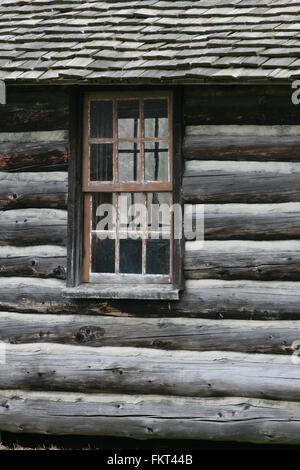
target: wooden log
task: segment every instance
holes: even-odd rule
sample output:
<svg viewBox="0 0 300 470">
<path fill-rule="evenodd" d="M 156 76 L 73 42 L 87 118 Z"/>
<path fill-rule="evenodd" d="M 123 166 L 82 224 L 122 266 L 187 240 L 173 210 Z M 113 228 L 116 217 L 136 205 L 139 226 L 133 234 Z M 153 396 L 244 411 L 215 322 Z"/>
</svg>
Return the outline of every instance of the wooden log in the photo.
<svg viewBox="0 0 300 470">
<path fill-rule="evenodd" d="M 166 316 L 193 317 L 217 319 L 273 319 L 298 320 L 300 311 L 300 295 L 299 282 L 251 281 L 191 280 L 186 282 L 184 291 L 179 301 L 113 300 L 100 300 L 95 299 L 87 300 L 65 298 L 65 282 L 57 279 L 42 279 L 17 277 L 5 278 L 0 278 L 0 311 L 9 311 L 33 313 L 62 313 L 101 314 L 119 316 L 140 316 L 159 317 Z"/>
<path fill-rule="evenodd" d="M 196 242 L 190 242 L 186 244 L 186 249 L 184 261 L 185 279 L 241 279 L 264 280 L 289 280 L 300 281 L 300 241 L 293 241 L 262 242 L 246 241 L 214 241 Z"/>
<path fill-rule="evenodd" d="M 42 173 L 2 173 L 0 181 L 0 210 L 27 208 L 42 208 L 42 207 L 58 209 L 65 209 L 67 204 L 67 196 L 68 176 L 67 172 L 46 172 Z"/>
<path fill-rule="evenodd" d="M 214 351 L 210 352 L 174 351 L 121 347 L 109 347 L 95 348 L 68 345 L 35 343 L 14 345 L 5 343 L 1 350 L 0 389 L 15 389 L 45 391 L 71 391 L 90 393 L 102 392 L 107 393 L 114 392 L 207 397 L 226 396 L 249 397 L 295 401 L 300 401 L 300 370 L 296 363 L 287 355 L 250 354 Z"/>
<path fill-rule="evenodd" d="M 214 320 L 187 318 L 128 318 L 88 315 L 53 315 L 27 314 L 11 312 L 0 312 L 0 340 L 14 344 L 35 343 L 60 343 L 95 347 L 106 346 L 125 347 L 123 346 L 173 350 L 215 351 L 216 347 L 219 351 L 229 351 L 249 353 L 288 354 L 294 353 L 296 349 L 296 343 L 300 337 L 300 321 L 281 321 Z"/>
<path fill-rule="evenodd" d="M 253 136 L 258 138 L 267 137 L 271 139 L 275 137 L 280 138 L 291 137 L 295 137 L 299 135 L 300 127 L 299 125 L 248 125 L 230 124 L 228 125 L 187 125 L 185 128 L 185 132 L 186 136 L 202 136 L 209 137 L 207 136 L 222 137 L 242 137 L 253 138 Z"/>
<path fill-rule="evenodd" d="M 2 132 L 31 131 L 31 130 L 40 131 L 45 131 L 61 129 L 67 129 L 69 124 L 68 99 L 68 93 L 64 89 L 56 87 L 52 87 L 48 89 L 36 88 L 13 87 L 7 87 L 7 105 L 0 105 L 0 128 Z"/>
<path fill-rule="evenodd" d="M 284 203 L 282 204 L 208 204 L 204 206 L 204 218 L 205 240 L 271 240 L 290 239 L 292 240 L 300 238 L 300 203 Z M 186 206 L 187 215 L 192 218 L 194 226 L 200 217 L 200 224 L 203 216 L 203 206 Z M 185 235 L 187 239 L 192 240 L 194 235 L 187 228 Z"/>
<path fill-rule="evenodd" d="M 184 140 L 183 150 L 184 158 L 188 160 L 235 160 L 280 161 L 300 161 L 300 136 L 282 136 L 278 137 L 256 136 L 204 136 L 200 135 L 198 136 L 186 136 Z"/>
<path fill-rule="evenodd" d="M 218 162 L 216 161 L 210 162 L 191 161 L 186 163 L 186 168 L 183 180 L 183 197 L 185 202 L 194 203 L 210 203 L 214 204 L 221 203 L 273 203 L 296 202 L 300 202 L 300 167 L 299 163 L 265 162 L 267 163 L 251 162 Z"/>
<path fill-rule="evenodd" d="M 58 245 L 65 245 L 67 233 L 67 212 L 62 210 L 46 209 L 16 209 L 18 210 L 0 211 L 0 246 L 7 245 L 19 246 L 47 244 Z"/>
<path fill-rule="evenodd" d="M 50 246 L 44 245 L 42 246 L 20 247 L 4 246 L 0 246 L 0 276 L 30 276 L 44 278 L 53 278 L 66 279 L 66 248 L 57 246 Z"/>
<path fill-rule="evenodd" d="M 86 435 L 122 437 L 141 439 L 192 439 L 216 441 L 225 440 L 238 442 L 276 444 L 300 444 L 300 405 L 294 402 L 282 402 L 249 398 L 203 398 L 143 395 L 107 394 L 90 394 L 51 392 L 29 392 L 18 390 L 2 390 L 0 394 L 0 429 L 5 432 L 56 435 Z"/>
<path fill-rule="evenodd" d="M 241 124 L 245 125 L 249 124 L 266 125 L 291 125 L 300 123 L 300 115 L 298 107 L 293 105 L 291 98 L 291 90 L 290 86 L 282 86 L 258 85 L 260 86 L 226 85 L 222 86 L 218 85 L 207 87 L 194 85 L 185 87 L 184 108 L 184 118 L 186 124 L 213 124 L 217 125 L 222 124 Z"/>
<path fill-rule="evenodd" d="M 68 146 L 68 141 L 61 141 L 59 142 L 44 142 L 22 143 L 9 142 L 0 143 L 0 171 L 9 171 L 13 172 L 20 171 L 59 171 L 67 170 L 68 157 L 69 153 Z"/>
</svg>

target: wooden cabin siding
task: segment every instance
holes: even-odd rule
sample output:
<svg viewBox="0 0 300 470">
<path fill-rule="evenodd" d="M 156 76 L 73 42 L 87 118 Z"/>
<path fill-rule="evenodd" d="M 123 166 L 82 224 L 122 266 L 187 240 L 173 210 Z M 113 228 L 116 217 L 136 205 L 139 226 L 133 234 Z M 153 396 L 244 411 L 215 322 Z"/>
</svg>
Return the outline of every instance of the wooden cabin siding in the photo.
<svg viewBox="0 0 300 470">
<path fill-rule="evenodd" d="M 7 87 L 7 105 L 0 105 L 0 252 L 0 275 L 7 278 L 17 276 L 66 279 L 67 201 L 68 181 L 69 129 L 69 100 L 67 90 L 58 87 L 46 89 L 39 87 L 13 87 Z"/>
<path fill-rule="evenodd" d="M 290 356 L 297 353 L 300 332 L 300 109 L 290 103 L 290 87 L 258 86 L 185 86 L 182 118 L 185 125 L 183 152 L 185 168 L 183 178 L 182 195 L 194 218 L 201 217 L 203 203 L 205 218 L 205 242 L 186 240 L 184 260 L 185 288 L 179 301 L 105 300 L 70 299 L 65 296 L 66 276 L 67 206 L 69 142 L 69 90 L 62 87 L 20 87 L 10 86 L 7 95 L 8 104 L 0 106 L 0 341 L 7 343 L 5 364 L 0 367 L 0 430 L 16 432 L 109 435 L 142 438 L 187 438 L 276 443 L 300 443 L 300 410 L 299 373 Z"/>
</svg>

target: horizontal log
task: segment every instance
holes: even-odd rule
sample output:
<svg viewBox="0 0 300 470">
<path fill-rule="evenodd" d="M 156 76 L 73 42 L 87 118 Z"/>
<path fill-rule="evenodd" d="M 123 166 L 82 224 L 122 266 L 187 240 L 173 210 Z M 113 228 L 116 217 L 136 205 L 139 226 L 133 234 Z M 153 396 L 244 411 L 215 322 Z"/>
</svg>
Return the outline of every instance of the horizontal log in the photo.
<svg viewBox="0 0 300 470">
<path fill-rule="evenodd" d="M 300 307 L 300 282 L 251 281 L 193 280 L 187 281 L 181 299 L 177 301 L 111 300 L 94 300 L 70 299 L 65 296 L 65 282 L 57 279 L 41 279 L 22 277 L 0 278 L 0 311 L 9 311 L 33 313 L 82 313 L 101 314 L 119 316 L 146 316 L 153 317 L 171 316 L 187 317 L 185 316 L 217 319 L 221 318 L 234 319 L 276 319 L 295 320 L 299 319 Z"/>
<path fill-rule="evenodd" d="M 217 441 L 224 440 L 241 442 L 277 444 L 300 444 L 300 408 L 298 403 L 288 402 L 279 402 L 249 398 L 208 398 L 204 399 L 188 397 L 106 394 L 88 394 L 53 392 L 29 392 L 18 390 L 0 391 L 0 429 L 5 432 L 56 435 L 88 435 L 123 437 L 141 439 L 192 439 Z"/>
<path fill-rule="evenodd" d="M 300 203 L 284 203 L 282 204 L 207 204 L 204 208 L 204 216 L 205 240 L 263 240 L 300 239 Z M 194 226 L 197 222 L 202 228 L 203 207 L 195 205 L 187 205 L 186 208 L 187 215 L 192 218 Z M 186 239 L 193 240 L 193 234 L 187 228 L 185 233 Z"/>
<path fill-rule="evenodd" d="M 58 245 L 65 245 L 67 233 L 67 212 L 62 210 L 46 209 L 16 209 L 18 210 L 0 211 L 0 246 L 7 245 L 19 246 L 47 244 Z"/>
<path fill-rule="evenodd" d="M 190 242 L 186 244 L 184 263 L 185 279 L 241 279 L 264 280 L 300 280 L 300 241 L 279 241 L 275 242 L 247 241 L 205 241 L 204 244 L 201 242 Z"/>
<path fill-rule="evenodd" d="M 5 344 L 3 348 L 5 355 L 0 371 L 0 389 L 15 389 L 45 391 L 107 392 L 114 392 L 206 397 L 226 396 L 248 397 L 295 401 L 300 401 L 300 368 L 286 355 L 249 354 L 214 351 L 210 352 L 174 351 L 121 347 L 109 347 L 95 348 L 68 345 L 35 343 L 36 344 Z"/>
<path fill-rule="evenodd" d="M 264 163 L 252 162 L 220 162 L 216 161 L 208 162 L 204 162 L 194 161 L 187 162 L 183 180 L 183 186 L 182 190 L 184 201 L 191 203 L 210 203 L 214 204 L 221 203 L 273 203 L 296 202 L 300 202 L 300 164 L 296 163 L 268 162 Z"/>
<path fill-rule="evenodd" d="M 35 343 L 56 343 L 97 347 L 103 346 L 134 347 L 175 350 L 212 351 L 218 350 L 251 353 L 284 354 L 291 354 L 295 352 L 300 336 L 300 321 L 279 321 L 215 320 L 188 318 L 128 318 L 88 315 L 53 315 L 27 314 L 12 312 L 0 312 L 0 340 L 14 344 Z"/>
<path fill-rule="evenodd" d="M 41 246 L 21 247 L 4 246 L 0 246 L 0 276 L 29 276 L 45 278 L 52 277 L 62 279 L 66 279 L 66 248 L 57 246 L 50 246 L 45 245 Z"/>
<path fill-rule="evenodd" d="M 69 137 L 69 131 L 65 129 L 66 130 L 42 131 L 37 131 L 15 132 L 0 132 L 0 143 L 25 144 L 30 144 L 37 143 L 41 144 L 46 143 L 52 144 L 56 142 L 67 142 Z"/>
<path fill-rule="evenodd" d="M 3 132 L 29 131 L 33 130 L 38 131 L 45 131 L 68 128 L 69 124 L 69 119 L 68 94 L 65 90 L 53 87 L 49 89 L 35 88 L 37 89 L 30 88 L 25 89 L 14 87 L 7 87 L 6 105 L 0 106 L 0 127 Z"/>
<path fill-rule="evenodd" d="M 2 173 L 0 181 L 0 210 L 27 208 L 42 208 L 42 207 L 58 209 L 65 209 L 67 204 L 68 172 L 59 172 L 27 173 Z"/>
<path fill-rule="evenodd" d="M 205 87 L 201 85 L 185 87 L 183 104 L 184 110 L 184 119 L 187 124 L 235 124 L 284 125 L 290 125 L 300 123 L 299 107 L 293 105 L 291 98 L 291 86 L 248 86 L 230 85 Z"/>
<path fill-rule="evenodd" d="M 43 142 L 23 143 L 9 142 L 0 143 L 0 171 L 9 171 L 13 172 L 20 171 L 55 171 L 67 169 L 68 157 L 68 141 L 61 141 L 59 142 Z"/>
<path fill-rule="evenodd" d="M 235 160 L 280 161 L 300 161 L 300 139 L 299 135 L 295 136 L 282 136 L 278 137 L 256 136 L 200 136 L 186 136 L 184 140 L 183 149 L 184 158 L 190 160 Z"/>
<path fill-rule="evenodd" d="M 272 138 L 277 137 L 294 137 L 299 135 L 300 129 L 300 125 L 247 125 L 231 124 L 229 125 L 187 125 L 185 128 L 185 132 L 186 136 L 206 136 L 223 137 L 246 137 L 250 138 L 254 136 L 259 138 L 264 137 Z"/>
</svg>

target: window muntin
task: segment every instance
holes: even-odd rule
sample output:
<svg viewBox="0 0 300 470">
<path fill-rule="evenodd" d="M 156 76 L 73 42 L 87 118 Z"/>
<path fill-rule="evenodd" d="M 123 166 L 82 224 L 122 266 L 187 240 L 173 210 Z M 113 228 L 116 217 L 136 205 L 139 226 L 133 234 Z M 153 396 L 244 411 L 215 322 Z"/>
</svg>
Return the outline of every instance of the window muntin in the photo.
<svg viewBox="0 0 300 470">
<path fill-rule="evenodd" d="M 148 94 L 141 93 L 123 94 L 110 94 L 90 93 L 86 95 L 85 109 L 84 158 L 83 187 L 85 203 L 84 258 L 84 282 L 155 282 L 168 283 L 172 282 L 173 217 L 171 211 L 173 183 L 172 178 L 172 101 L 170 93 L 154 93 Z M 126 201 L 141 204 L 143 208 L 140 226 L 127 226 L 122 223 L 123 215 L 122 202 Z M 112 204 L 116 211 L 110 218 L 111 222 L 109 230 L 101 224 L 105 216 L 99 213 L 99 206 L 104 203 Z M 157 224 L 151 215 L 151 204 L 166 206 L 169 203 L 169 214 L 165 206 Z"/>
</svg>

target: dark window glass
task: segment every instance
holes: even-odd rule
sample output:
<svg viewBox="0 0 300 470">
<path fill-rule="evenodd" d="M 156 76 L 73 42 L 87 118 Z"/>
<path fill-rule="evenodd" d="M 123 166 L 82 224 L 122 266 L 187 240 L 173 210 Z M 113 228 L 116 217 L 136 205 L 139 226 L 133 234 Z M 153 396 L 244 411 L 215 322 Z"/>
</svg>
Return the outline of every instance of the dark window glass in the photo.
<svg viewBox="0 0 300 470">
<path fill-rule="evenodd" d="M 124 240 L 120 239 L 120 273 L 137 274 L 142 274 L 142 239 L 128 239 Z"/>
<path fill-rule="evenodd" d="M 90 144 L 90 181 L 113 181 L 113 144 Z"/>
<path fill-rule="evenodd" d="M 118 169 L 119 181 L 125 182 L 128 181 L 139 181 L 140 171 L 140 149 L 138 143 L 122 142 L 118 144 Z"/>
<path fill-rule="evenodd" d="M 145 131 L 145 137 L 153 137 L 157 138 L 168 137 L 168 101 L 165 99 L 150 99 L 144 101 L 144 115 L 145 125 L 144 123 Z"/>
<path fill-rule="evenodd" d="M 118 109 L 118 138 L 138 138 L 139 136 L 140 117 L 139 108 L 139 100 L 123 100 L 118 102 L 117 111 Z"/>
<path fill-rule="evenodd" d="M 92 101 L 90 104 L 90 138 L 113 138 L 113 106 L 112 101 Z"/>
<path fill-rule="evenodd" d="M 170 234 L 171 215 L 170 200 L 170 193 L 156 193 L 147 193 L 147 225 L 148 235 L 152 238 L 161 238 L 163 234 Z"/>
<path fill-rule="evenodd" d="M 115 204 L 115 193 L 93 193 L 92 200 L 92 230 L 103 231 L 111 231 L 115 232 L 116 228 Z"/>
<path fill-rule="evenodd" d="M 170 241 L 161 239 L 157 240 L 151 240 L 147 240 L 146 253 L 146 274 L 156 274 L 167 275 L 169 274 L 170 252 Z"/>
<path fill-rule="evenodd" d="M 145 181 L 169 181 L 169 159 L 168 144 L 165 142 L 147 142 L 144 146 L 145 173 Z"/>
<path fill-rule="evenodd" d="M 115 273 L 115 240 L 111 239 L 98 239 L 97 235 L 93 235 L 92 242 L 92 272 L 99 273 Z"/>
</svg>

